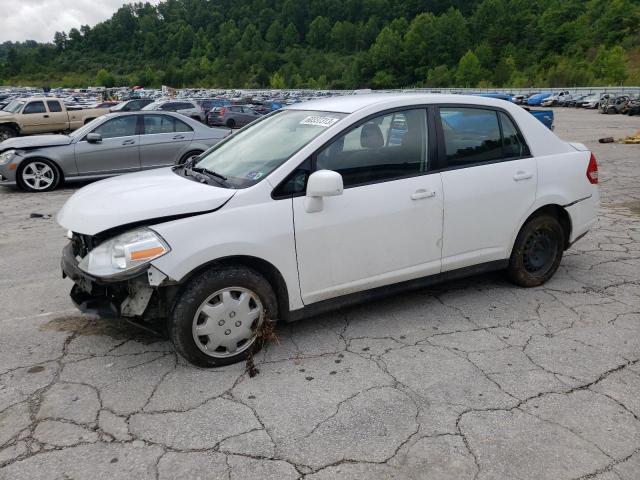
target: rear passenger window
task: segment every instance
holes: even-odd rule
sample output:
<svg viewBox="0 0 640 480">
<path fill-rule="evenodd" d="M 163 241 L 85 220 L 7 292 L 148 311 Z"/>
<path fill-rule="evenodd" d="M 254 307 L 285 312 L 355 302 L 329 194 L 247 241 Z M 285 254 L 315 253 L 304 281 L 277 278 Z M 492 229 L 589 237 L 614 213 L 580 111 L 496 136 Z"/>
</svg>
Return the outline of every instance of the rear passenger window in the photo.
<svg viewBox="0 0 640 480">
<path fill-rule="evenodd" d="M 26 105 L 22 113 L 25 114 L 46 113 L 46 110 L 43 102 L 41 101 L 34 101 L 36 102 L 31 102 Z"/>
<path fill-rule="evenodd" d="M 500 112 L 499 114 L 500 122 L 502 127 L 503 145 L 503 156 L 506 158 L 516 158 L 531 155 L 522 135 L 516 128 L 510 118 L 504 113 Z"/>
<path fill-rule="evenodd" d="M 60 103 L 57 101 L 47 101 L 47 105 L 50 112 L 61 112 L 62 110 Z"/>
<path fill-rule="evenodd" d="M 372 119 L 339 137 L 316 155 L 316 169 L 326 169 L 336 171 L 342 175 L 345 188 L 370 183 L 393 180 L 426 173 L 427 159 L 426 118 L 424 109 L 415 109 L 390 113 Z"/>
<path fill-rule="evenodd" d="M 461 108 L 440 108 L 440 116 L 444 133 L 444 139 L 447 162 L 449 166 L 453 167 L 501 159 L 502 155 L 502 143 L 498 118 L 496 111 L 476 108 Z"/>
<path fill-rule="evenodd" d="M 183 122 L 177 119 L 174 119 L 175 131 L 176 132 L 190 132 L 194 130 L 190 127 L 190 126 Z"/>
<path fill-rule="evenodd" d="M 174 133 L 174 126 L 173 117 L 169 116 L 161 115 L 144 115 L 144 134 L 155 134 Z"/>
</svg>

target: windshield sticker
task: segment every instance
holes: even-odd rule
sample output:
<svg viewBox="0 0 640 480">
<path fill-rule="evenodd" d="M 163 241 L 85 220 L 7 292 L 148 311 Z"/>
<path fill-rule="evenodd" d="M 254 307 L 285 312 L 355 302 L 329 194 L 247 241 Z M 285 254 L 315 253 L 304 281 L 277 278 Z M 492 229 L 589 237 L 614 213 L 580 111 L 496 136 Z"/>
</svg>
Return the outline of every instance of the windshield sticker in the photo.
<svg viewBox="0 0 640 480">
<path fill-rule="evenodd" d="M 246 178 L 253 180 L 257 180 L 263 176 L 263 173 L 261 172 L 252 171 L 246 174 Z"/>
<path fill-rule="evenodd" d="M 302 125 L 310 125 L 324 127 L 329 127 L 335 123 L 340 119 L 326 116 L 308 116 L 299 123 Z"/>
</svg>

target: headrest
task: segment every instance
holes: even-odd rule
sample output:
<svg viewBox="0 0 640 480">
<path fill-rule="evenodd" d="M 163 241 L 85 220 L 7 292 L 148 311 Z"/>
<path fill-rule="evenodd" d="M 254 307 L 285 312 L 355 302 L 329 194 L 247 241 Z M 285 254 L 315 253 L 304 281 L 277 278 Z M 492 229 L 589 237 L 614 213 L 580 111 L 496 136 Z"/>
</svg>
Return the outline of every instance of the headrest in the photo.
<svg viewBox="0 0 640 480">
<path fill-rule="evenodd" d="M 378 149 L 384 147 L 384 138 L 380 129 L 378 125 L 374 123 L 367 123 L 362 127 L 360 141 L 362 147 L 369 149 Z"/>
</svg>

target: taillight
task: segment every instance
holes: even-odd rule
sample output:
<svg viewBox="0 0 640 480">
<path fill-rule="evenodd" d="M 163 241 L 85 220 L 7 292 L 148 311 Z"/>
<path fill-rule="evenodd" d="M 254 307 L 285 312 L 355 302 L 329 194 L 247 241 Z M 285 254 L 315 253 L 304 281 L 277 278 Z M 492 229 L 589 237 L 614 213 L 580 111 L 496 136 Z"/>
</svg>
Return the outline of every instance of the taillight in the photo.
<svg viewBox="0 0 640 480">
<path fill-rule="evenodd" d="M 591 155 L 587 170 L 586 175 L 588 179 L 591 184 L 598 184 L 598 168 L 596 158 L 592 152 Z"/>
<path fill-rule="evenodd" d="M 226 110 L 223 106 L 221 109 L 220 107 L 219 114 L 220 116 L 221 114 L 221 116 L 225 114 L 226 112 Z"/>
</svg>

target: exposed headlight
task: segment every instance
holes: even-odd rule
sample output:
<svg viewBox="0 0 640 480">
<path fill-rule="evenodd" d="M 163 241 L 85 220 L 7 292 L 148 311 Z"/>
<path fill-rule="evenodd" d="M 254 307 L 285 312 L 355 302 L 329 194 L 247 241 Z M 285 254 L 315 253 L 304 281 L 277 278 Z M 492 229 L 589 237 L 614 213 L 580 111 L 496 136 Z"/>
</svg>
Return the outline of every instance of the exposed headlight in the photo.
<svg viewBox="0 0 640 480">
<path fill-rule="evenodd" d="M 169 252 L 170 248 L 158 234 L 146 228 L 139 228 L 124 233 L 104 242 L 87 254 L 79 263 L 79 268 L 92 276 L 101 277 L 109 277 L 124 273 L 130 273 L 143 268 L 145 264 Z"/>
<path fill-rule="evenodd" d="M 0 165 L 5 165 L 9 163 L 16 155 L 16 150 L 8 150 L 0 154 Z"/>
</svg>

